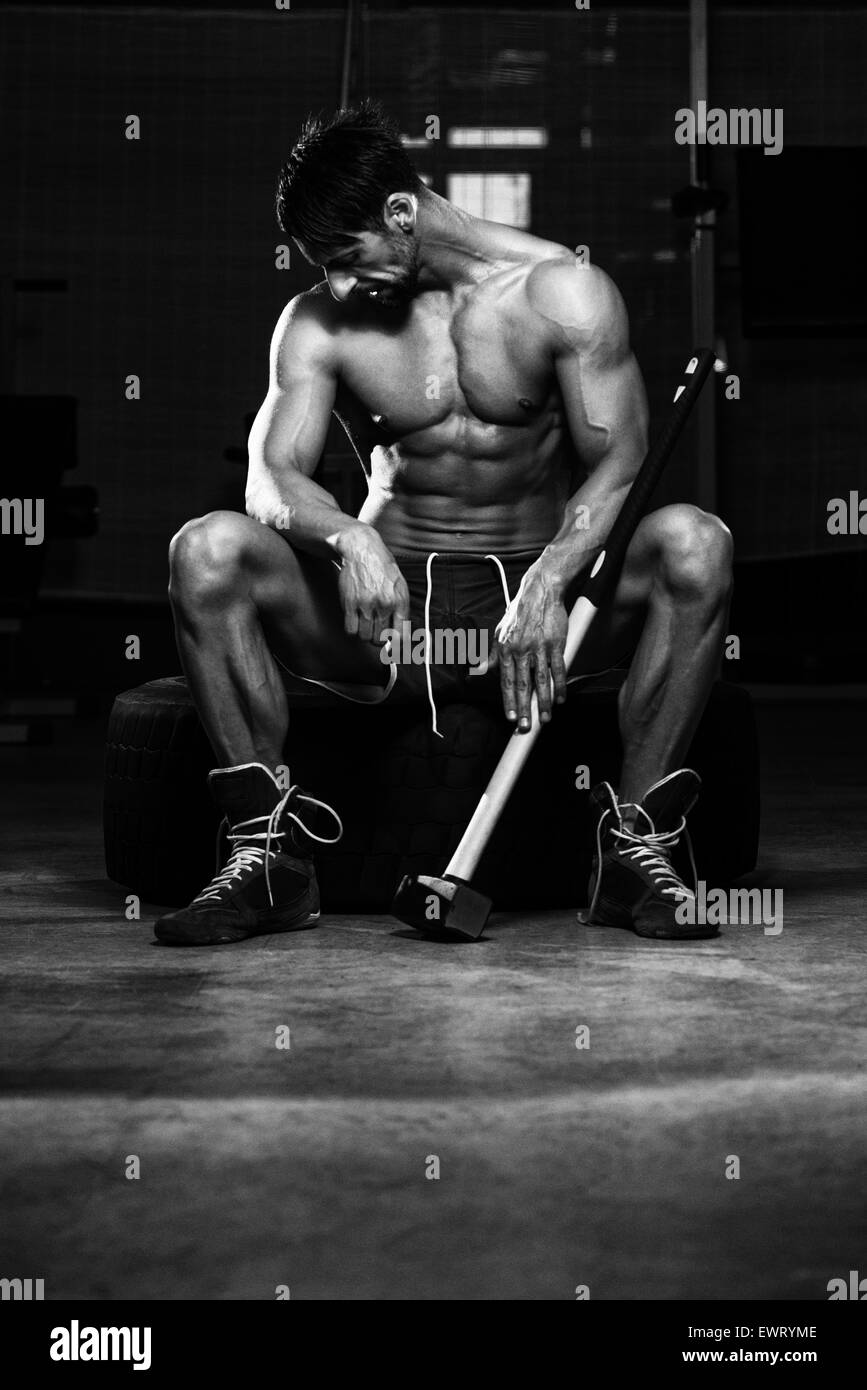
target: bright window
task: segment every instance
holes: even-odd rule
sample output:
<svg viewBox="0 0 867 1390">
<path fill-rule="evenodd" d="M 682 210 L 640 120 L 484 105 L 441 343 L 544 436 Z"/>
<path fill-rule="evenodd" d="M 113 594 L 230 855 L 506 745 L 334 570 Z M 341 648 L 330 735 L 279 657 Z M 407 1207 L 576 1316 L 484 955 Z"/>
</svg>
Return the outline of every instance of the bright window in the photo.
<svg viewBox="0 0 867 1390">
<path fill-rule="evenodd" d="M 454 147 L 540 148 L 547 146 L 547 129 L 540 127 L 455 127 L 448 130 L 447 145 Z"/>
<path fill-rule="evenodd" d="M 447 198 L 457 206 L 472 215 L 519 228 L 527 228 L 530 224 L 530 200 L 531 176 L 527 173 L 485 173 L 450 173 L 447 177 Z"/>
</svg>

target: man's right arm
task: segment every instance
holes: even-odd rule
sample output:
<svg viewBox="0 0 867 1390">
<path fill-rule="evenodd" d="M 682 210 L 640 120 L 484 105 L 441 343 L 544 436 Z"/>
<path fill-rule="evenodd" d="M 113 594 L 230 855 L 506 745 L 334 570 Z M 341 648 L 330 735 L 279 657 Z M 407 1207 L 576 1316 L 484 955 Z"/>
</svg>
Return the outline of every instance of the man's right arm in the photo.
<svg viewBox="0 0 867 1390">
<path fill-rule="evenodd" d="M 293 544 L 304 550 L 339 558 L 345 534 L 361 525 L 356 519 L 342 512 L 332 495 L 312 479 L 323 450 L 337 387 L 332 341 L 329 333 L 303 295 L 289 302 L 277 323 L 271 343 L 268 392 L 254 422 L 248 440 L 249 464 L 246 492 L 247 515 L 289 536 Z"/>
<path fill-rule="evenodd" d="M 340 589 L 347 631 L 375 641 L 382 627 L 400 626 L 409 602 L 403 578 L 384 542 L 374 528 L 343 512 L 331 494 L 312 479 L 323 450 L 338 385 L 333 341 L 314 304 L 303 294 L 289 303 L 277 323 L 271 344 L 269 390 L 255 420 L 248 439 L 249 463 L 245 507 L 250 517 L 284 534 L 295 548 L 336 559 L 341 565 Z"/>
</svg>

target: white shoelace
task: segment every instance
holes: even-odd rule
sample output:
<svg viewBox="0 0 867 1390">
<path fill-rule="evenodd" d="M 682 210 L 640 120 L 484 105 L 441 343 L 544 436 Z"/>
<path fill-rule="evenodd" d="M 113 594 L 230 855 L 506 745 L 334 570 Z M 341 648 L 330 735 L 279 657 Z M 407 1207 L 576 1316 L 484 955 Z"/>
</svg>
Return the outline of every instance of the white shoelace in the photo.
<svg viewBox="0 0 867 1390">
<path fill-rule="evenodd" d="M 238 847 L 232 850 L 224 868 L 216 873 L 210 884 L 194 899 L 195 904 L 219 899 L 222 890 L 240 878 L 247 870 L 264 865 L 269 904 L 274 906 L 270 882 L 270 860 L 280 852 L 280 842 L 287 831 L 276 828 L 283 814 L 296 823 L 310 839 L 322 844 L 337 844 L 343 834 L 343 825 L 338 813 L 331 807 L 317 799 L 300 792 L 296 786 L 292 786 L 284 795 L 270 814 L 243 821 L 230 828 L 227 838 L 230 842 L 239 841 Z M 294 793 L 298 802 L 303 801 L 326 810 L 333 816 L 338 828 L 338 834 L 330 839 L 318 836 L 307 827 L 298 815 L 285 809 Z M 254 832 L 244 828 L 266 822 L 265 830 Z M 218 871 L 219 867 L 219 841 L 224 821 L 218 831 Z M 278 841 L 277 849 L 272 848 L 272 840 Z M 255 844 L 251 841 L 265 841 L 264 845 Z"/>
<path fill-rule="evenodd" d="M 642 834 L 624 827 L 621 819 L 620 827 L 611 831 L 618 841 L 618 851 L 622 857 L 634 860 L 639 866 L 648 871 L 652 880 L 662 895 L 677 897 L 690 892 L 694 898 L 697 873 L 690 836 L 686 828 L 686 818 L 682 817 L 679 826 L 668 832 L 657 832 L 650 816 L 639 803 L 622 803 L 618 808 L 632 807 L 648 822 L 650 830 Z M 660 851 L 672 851 L 685 831 L 694 887 L 689 891 L 674 869 L 667 854 Z M 592 918 L 602 883 L 602 836 L 604 821 L 612 814 L 609 807 L 598 820 L 596 841 L 597 873 L 593 896 L 587 918 Z"/>
</svg>

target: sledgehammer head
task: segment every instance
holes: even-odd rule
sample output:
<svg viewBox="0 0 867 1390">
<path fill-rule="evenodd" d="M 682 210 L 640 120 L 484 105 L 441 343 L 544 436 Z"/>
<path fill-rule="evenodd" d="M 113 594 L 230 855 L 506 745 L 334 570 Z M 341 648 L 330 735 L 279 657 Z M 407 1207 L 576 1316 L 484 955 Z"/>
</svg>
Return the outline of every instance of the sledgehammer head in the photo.
<svg viewBox="0 0 867 1390">
<path fill-rule="evenodd" d="M 446 874 L 442 877 L 419 875 L 404 875 L 392 904 L 392 912 L 397 918 L 425 934 L 438 937 L 451 935 L 468 940 L 478 939 L 483 931 L 491 909 L 491 900 L 471 888 L 469 884 L 454 876 Z"/>
</svg>

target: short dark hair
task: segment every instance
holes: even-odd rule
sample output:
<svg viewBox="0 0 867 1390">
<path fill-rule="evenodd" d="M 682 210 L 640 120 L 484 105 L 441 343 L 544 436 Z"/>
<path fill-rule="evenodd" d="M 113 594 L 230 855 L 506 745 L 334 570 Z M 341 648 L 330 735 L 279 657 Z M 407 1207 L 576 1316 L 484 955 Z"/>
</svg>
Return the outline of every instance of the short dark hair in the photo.
<svg viewBox="0 0 867 1390">
<path fill-rule="evenodd" d="M 277 221 L 283 232 L 298 239 L 306 248 L 322 255 L 347 245 L 350 237 L 364 230 L 379 230 L 383 227 L 382 208 L 389 194 L 398 191 L 419 193 L 424 187 L 401 142 L 399 129 L 377 102 L 367 98 L 356 105 L 341 109 L 329 116 L 309 116 L 279 176 L 276 198 Z"/>
</svg>

